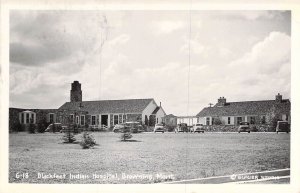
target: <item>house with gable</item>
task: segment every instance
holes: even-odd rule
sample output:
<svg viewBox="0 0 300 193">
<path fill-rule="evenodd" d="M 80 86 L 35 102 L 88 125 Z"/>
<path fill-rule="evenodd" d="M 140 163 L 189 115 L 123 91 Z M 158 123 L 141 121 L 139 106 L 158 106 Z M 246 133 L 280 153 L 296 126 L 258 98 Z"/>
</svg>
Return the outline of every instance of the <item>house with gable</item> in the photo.
<svg viewBox="0 0 300 193">
<path fill-rule="evenodd" d="M 289 99 L 283 99 L 281 94 L 278 93 L 275 97 L 275 100 L 267 100 L 251 101 L 231 102 L 227 102 L 225 97 L 220 97 L 217 103 L 213 106 L 202 109 L 197 115 L 197 122 L 206 125 L 215 125 L 217 121 L 224 125 L 238 125 L 242 122 L 248 122 L 252 124 L 260 125 L 271 124 L 273 119 L 288 121 L 290 123 L 291 120 L 290 113 L 291 104 Z"/>
<path fill-rule="evenodd" d="M 146 99 L 134 99 L 112 100 L 83 101 L 82 100 L 82 94 L 81 85 L 77 80 L 72 83 L 70 94 L 70 102 L 67 102 L 58 108 L 57 115 L 58 120 L 57 121 L 64 124 L 69 121 L 78 125 L 83 126 L 87 125 L 92 126 L 100 126 L 104 125 L 108 127 L 114 126 L 114 125 L 131 121 L 135 121 L 152 126 L 157 123 L 161 123 L 163 120 L 163 118 L 166 114 L 161 105 L 158 106 L 154 99 L 150 98 Z"/>
</svg>

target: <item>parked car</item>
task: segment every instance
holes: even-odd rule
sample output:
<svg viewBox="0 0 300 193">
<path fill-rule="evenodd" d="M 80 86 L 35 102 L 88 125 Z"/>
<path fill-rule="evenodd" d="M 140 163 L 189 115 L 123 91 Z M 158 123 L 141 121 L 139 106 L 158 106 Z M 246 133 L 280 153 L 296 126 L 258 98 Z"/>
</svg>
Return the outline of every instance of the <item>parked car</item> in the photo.
<svg viewBox="0 0 300 193">
<path fill-rule="evenodd" d="M 186 123 L 181 123 L 179 124 L 178 124 L 175 130 L 175 133 L 180 132 L 189 132 L 189 131 L 188 127 Z"/>
<path fill-rule="evenodd" d="M 123 128 L 124 130 L 125 125 L 123 124 L 116 124 L 113 129 L 113 132 L 118 133 L 122 131 Z"/>
<path fill-rule="evenodd" d="M 139 133 L 144 131 L 144 129 L 142 125 L 138 122 L 126 122 L 125 125 L 125 127 L 129 127 L 132 133 Z"/>
<path fill-rule="evenodd" d="M 67 126 L 62 126 L 62 130 L 61 128 L 60 133 L 64 133 L 67 132 L 68 128 Z"/>
<path fill-rule="evenodd" d="M 196 133 L 194 132 L 203 133 L 204 133 L 204 129 L 203 124 L 200 124 L 198 123 L 194 125 L 192 129 L 192 132 Z"/>
<path fill-rule="evenodd" d="M 155 124 L 154 131 L 154 133 L 159 132 L 160 132 L 164 133 L 165 131 L 164 125 L 162 124 Z"/>
<path fill-rule="evenodd" d="M 50 124 L 49 124 L 45 131 L 46 132 L 53 132 L 53 128 L 55 132 L 60 132 L 62 129 L 62 124 L 60 123 L 53 123 L 55 124 L 52 123 Z"/>
<path fill-rule="evenodd" d="M 286 121 L 279 121 L 277 122 L 276 131 L 277 135 L 279 132 L 284 132 L 289 133 L 290 131 L 290 126 L 288 122 Z"/>
<path fill-rule="evenodd" d="M 238 133 L 242 132 L 246 132 L 250 133 L 250 129 L 251 131 L 249 122 L 240 122 L 240 124 L 238 128 Z"/>
</svg>

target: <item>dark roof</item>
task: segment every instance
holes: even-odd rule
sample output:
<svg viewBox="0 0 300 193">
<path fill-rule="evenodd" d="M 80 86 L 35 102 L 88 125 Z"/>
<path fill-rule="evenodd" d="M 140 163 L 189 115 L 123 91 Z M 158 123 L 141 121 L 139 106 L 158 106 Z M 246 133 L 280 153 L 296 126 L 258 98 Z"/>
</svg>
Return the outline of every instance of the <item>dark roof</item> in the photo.
<svg viewBox="0 0 300 193">
<path fill-rule="evenodd" d="M 289 113 L 290 109 L 290 101 L 287 99 L 279 103 L 274 100 L 253 101 L 233 102 L 229 102 L 227 103 L 223 106 L 219 106 L 215 105 L 214 107 L 207 107 L 205 108 L 197 114 L 197 117 L 203 117 L 210 116 L 214 117 L 221 116 L 232 116 L 253 115 L 263 115 L 271 112 L 271 110 L 276 110 L 280 109 L 282 113 Z"/>
<path fill-rule="evenodd" d="M 154 115 L 157 113 L 160 108 L 161 107 L 156 107 L 154 111 L 151 113 Z"/>
<path fill-rule="evenodd" d="M 142 112 L 148 105 L 153 99 L 128 99 L 124 100 L 107 100 L 93 101 L 71 102 L 67 102 L 60 107 L 59 110 L 71 110 L 82 111 L 86 111 L 91 114 L 110 113 L 142 113 Z M 78 107 L 83 106 L 80 108 Z"/>
<path fill-rule="evenodd" d="M 171 114 L 165 116 L 166 118 L 169 117 L 177 117 L 175 115 Z"/>
</svg>

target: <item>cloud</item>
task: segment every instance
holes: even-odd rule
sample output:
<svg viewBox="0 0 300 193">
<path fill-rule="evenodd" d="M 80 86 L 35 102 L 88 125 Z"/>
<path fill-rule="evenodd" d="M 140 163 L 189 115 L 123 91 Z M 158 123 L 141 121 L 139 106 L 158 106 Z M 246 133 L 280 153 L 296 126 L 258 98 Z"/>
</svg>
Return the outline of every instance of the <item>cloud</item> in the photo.
<svg viewBox="0 0 300 193">
<path fill-rule="evenodd" d="M 77 53 L 84 53 L 81 60 L 85 60 L 86 55 L 89 55 L 94 48 L 99 48 L 101 41 L 99 34 L 104 30 L 104 36 L 106 33 L 105 24 L 103 15 L 94 13 L 89 15 L 83 14 L 74 14 L 74 12 L 63 12 L 47 11 L 43 12 L 35 11 L 28 12 L 24 11 L 13 11 L 11 14 L 11 26 L 10 30 L 11 34 L 10 47 L 10 61 L 22 65 L 39 67 L 64 60 L 72 60 L 71 57 L 78 57 Z M 30 20 L 30 24 L 26 23 Z"/>
<path fill-rule="evenodd" d="M 184 45 L 180 48 L 180 52 L 187 54 L 191 51 L 191 53 L 196 54 L 201 54 L 208 49 L 209 49 L 208 47 L 201 43 L 199 36 L 199 34 L 197 34 L 193 39 L 192 37 L 190 41 L 187 36 L 184 36 Z"/>
<path fill-rule="evenodd" d="M 130 36 L 127 34 L 123 34 L 113 39 L 108 42 L 109 46 L 113 47 L 118 45 L 126 43 L 130 40 Z"/>
<path fill-rule="evenodd" d="M 222 11 L 217 13 L 214 17 L 226 19 L 239 19 L 252 20 L 250 21 L 261 19 L 265 19 L 269 20 L 274 19 L 282 19 L 283 16 L 282 15 L 290 12 L 285 11 L 276 11 L 256 10 L 254 11 L 249 10 L 245 11 Z"/>
<path fill-rule="evenodd" d="M 251 51 L 245 54 L 244 56 L 237 60 L 232 62 L 229 66 L 242 66 L 244 70 L 254 71 L 258 71 L 263 74 L 271 74 L 277 72 L 282 66 L 284 64 L 290 61 L 291 49 L 291 41 L 290 36 L 280 32 L 271 32 L 263 41 L 259 42 L 252 47 Z"/>
<path fill-rule="evenodd" d="M 166 20 L 164 21 L 156 21 L 152 23 L 152 27 L 155 34 L 157 35 L 168 34 L 180 29 L 182 29 L 185 25 L 186 24 L 182 21 L 176 21 Z"/>
</svg>

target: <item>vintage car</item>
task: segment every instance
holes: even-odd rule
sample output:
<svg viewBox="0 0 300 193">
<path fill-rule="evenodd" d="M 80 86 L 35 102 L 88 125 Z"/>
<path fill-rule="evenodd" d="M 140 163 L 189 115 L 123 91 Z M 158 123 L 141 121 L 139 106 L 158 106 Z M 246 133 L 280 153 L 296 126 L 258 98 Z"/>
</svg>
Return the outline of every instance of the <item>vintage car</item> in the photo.
<svg viewBox="0 0 300 193">
<path fill-rule="evenodd" d="M 286 121 L 279 121 L 277 122 L 276 131 L 277 135 L 279 132 L 284 132 L 289 133 L 290 131 L 290 126 L 288 122 Z"/>
<path fill-rule="evenodd" d="M 175 133 L 182 132 L 189 132 L 189 129 L 186 123 L 182 123 L 178 124 L 175 130 Z"/>
<path fill-rule="evenodd" d="M 127 122 L 125 123 L 125 127 L 131 128 L 130 129 L 133 134 L 134 133 L 139 133 L 144 131 L 144 129 L 142 125 L 141 126 L 140 122 Z"/>
<path fill-rule="evenodd" d="M 53 132 L 54 129 L 54 132 L 60 132 L 63 128 L 62 124 L 60 123 L 53 123 L 49 124 L 45 131 L 46 132 Z"/>
<path fill-rule="evenodd" d="M 165 131 L 164 125 L 162 124 L 155 124 L 154 131 L 154 133 L 159 132 L 160 132 L 164 133 Z"/>
<path fill-rule="evenodd" d="M 197 132 L 200 133 L 204 133 L 204 129 L 203 124 L 200 124 L 199 123 L 195 124 L 192 128 L 192 131 L 190 131 L 195 133 Z"/>
<path fill-rule="evenodd" d="M 125 126 L 124 124 L 116 124 L 113 129 L 114 134 L 115 133 L 117 133 L 121 132 L 122 128 L 123 130 Z"/>
<path fill-rule="evenodd" d="M 242 132 L 246 132 L 250 133 L 251 129 L 250 127 L 250 123 L 248 122 L 240 122 L 240 124 L 238 128 L 238 133 Z"/>
</svg>

